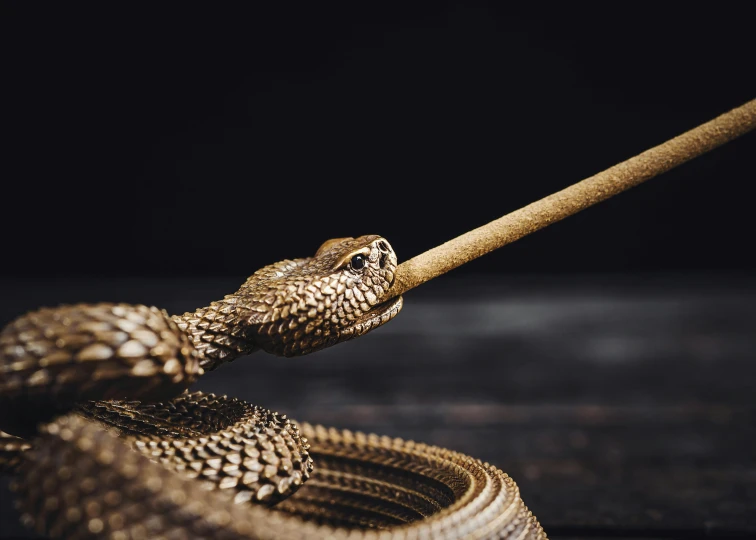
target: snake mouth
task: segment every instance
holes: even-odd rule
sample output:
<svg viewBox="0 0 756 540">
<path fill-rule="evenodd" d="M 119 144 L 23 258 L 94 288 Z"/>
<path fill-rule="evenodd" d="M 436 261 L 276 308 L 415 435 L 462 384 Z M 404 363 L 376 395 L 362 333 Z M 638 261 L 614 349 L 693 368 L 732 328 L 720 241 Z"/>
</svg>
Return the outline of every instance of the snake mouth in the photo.
<svg viewBox="0 0 756 540">
<path fill-rule="evenodd" d="M 401 310 L 403 306 L 403 298 L 399 296 L 375 305 L 370 311 L 365 313 L 351 324 L 340 331 L 339 341 L 345 341 L 363 335 L 393 319 Z"/>
</svg>

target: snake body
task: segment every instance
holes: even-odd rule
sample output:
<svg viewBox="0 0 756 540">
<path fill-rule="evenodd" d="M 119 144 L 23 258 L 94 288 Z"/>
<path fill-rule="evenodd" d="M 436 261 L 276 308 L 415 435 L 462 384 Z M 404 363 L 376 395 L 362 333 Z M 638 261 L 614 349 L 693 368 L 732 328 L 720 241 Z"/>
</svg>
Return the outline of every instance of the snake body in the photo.
<svg viewBox="0 0 756 540">
<path fill-rule="evenodd" d="M 0 468 L 15 475 L 13 486 L 23 523 L 52 538 L 381 538 L 546 538 L 542 528 L 525 506 L 512 479 L 493 466 L 457 452 L 410 441 L 293 422 L 286 417 L 236 399 L 186 390 L 206 371 L 260 349 L 279 356 L 296 356 L 310 353 L 366 333 L 392 319 L 402 308 L 402 299 L 391 296 L 398 261 L 384 237 L 372 236 L 328 240 L 313 257 L 282 261 L 258 270 L 234 293 L 193 312 L 172 316 L 155 307 L 114 304 L 75 305 L 46 308 L 21 316 L 0 332 Z"/>
</svg>

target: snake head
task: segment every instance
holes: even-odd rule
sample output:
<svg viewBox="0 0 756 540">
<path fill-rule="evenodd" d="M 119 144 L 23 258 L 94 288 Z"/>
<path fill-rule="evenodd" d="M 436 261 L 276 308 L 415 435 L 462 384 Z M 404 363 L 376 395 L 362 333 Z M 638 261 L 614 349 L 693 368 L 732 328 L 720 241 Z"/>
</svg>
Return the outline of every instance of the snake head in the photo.
<svg viewBox="0 0 756 540">
<path fill-rule="evenodd" d="M 297 356 L 313 352 L 364 334 L 390 320 L 402 309 L 402 297 L 391 297 L 397 266 L 397 257 L 387 240 L 377 235 L 327 240 L 313 257 L 279 262 L 263 268 L 251 276 L 239 292 L 240 297 L 250 299 L 246 327 L 253 331 L 255 344 L 267 352 L 283 356 Z"/>
</svg>

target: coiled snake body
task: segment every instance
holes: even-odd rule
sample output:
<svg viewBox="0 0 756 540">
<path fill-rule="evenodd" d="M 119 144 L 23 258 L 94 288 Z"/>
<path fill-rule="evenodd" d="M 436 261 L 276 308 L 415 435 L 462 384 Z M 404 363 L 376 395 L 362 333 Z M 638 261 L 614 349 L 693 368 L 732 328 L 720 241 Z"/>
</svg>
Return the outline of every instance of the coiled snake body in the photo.
<svg viewBox="0 0 756 540">
<path fill-rule="evenodd" d="M 13 474 L 22 521 L 42 534 L 58 538 L 382 538 L 545 538 L 542 528 L 526 508 L 513 481 L 495 467 L 459 453 L 414 442 L 295 423 L 282 416 L 238 400 L 185 390 L 204 372 L 259 349 L 284 357 L 306 354 L 366 333 L 393 318 L 402 308 L 402 299 L 389 296 L 398 262 L 389 242 L 377 235 L 326 241 L 313 258 L 282 261 L 255 272 L 237 292 L 194 312 L 172 317 L 155 307 L 109 304 L 63 306 L 29 313 L 8 324 L 0 335 L 0 468 Z"/>
</svg>

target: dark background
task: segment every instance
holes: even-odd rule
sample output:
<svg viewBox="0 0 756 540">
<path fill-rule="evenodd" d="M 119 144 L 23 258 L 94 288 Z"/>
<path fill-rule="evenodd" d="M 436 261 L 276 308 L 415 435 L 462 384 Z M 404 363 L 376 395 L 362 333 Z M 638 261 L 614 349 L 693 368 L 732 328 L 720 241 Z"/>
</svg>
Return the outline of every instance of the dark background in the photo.
<svg viewBox="0 0 756 540">
<path fill-rule="evenodd" d="M 506 2 L 282 4 L 277 8 L 177 4 L 41 3 L 2 3 L 3 153 L 0 270 L 0 325 L 40 305 L 103 301 L 149 303 L 180 314 L 232 292 L 255 269 L 279 259 L 311 255 L 325 238 L 374 233 L 386 236 L 403 260 L 613 165 L 756 97 L 753 17 L 736 3 L 708 3 L 705 9 L 656 3 L 510 5 Z M 756 370 L 756 290 L 752 219 L 756 140 L 752 133 L 610 200 L 484 257 L 408 293 L 401 316 L 374 333 L 296 361 L 256 354 L 204 376 L 196 388 L 236 396 L 303 420 L 420 440 L 486 459 L 510 474 L 552 538 L 598 537 L 663 538 L 756 535 Z M 6 479 L 0 480 L 0 538 L 33 537 L 19 525 Z"/>
<path fill-rule="evenodd" d="M 386 236 L 403 260 L 636 154 L 756 97 L 752 18 L 736 4 L 708 5 L 705 9 L 625 2 L 600 7 L 577 4 L 522 4 L 477 2 L 289 4 L 279 8 L 182 3 L 133 6 L 104 3 L 15 3 L 3 4 L 3 118 L 3 274 L 17 276 L 246 275 L 261 266 L 285 258 L 311 255 L 325 238 L 377 233 Z M 460 269 L 457 273 L 712 272 L 753 272 L 750 186 L 755 177 L 753 133 L 645 185 Z"/>
</svg>

